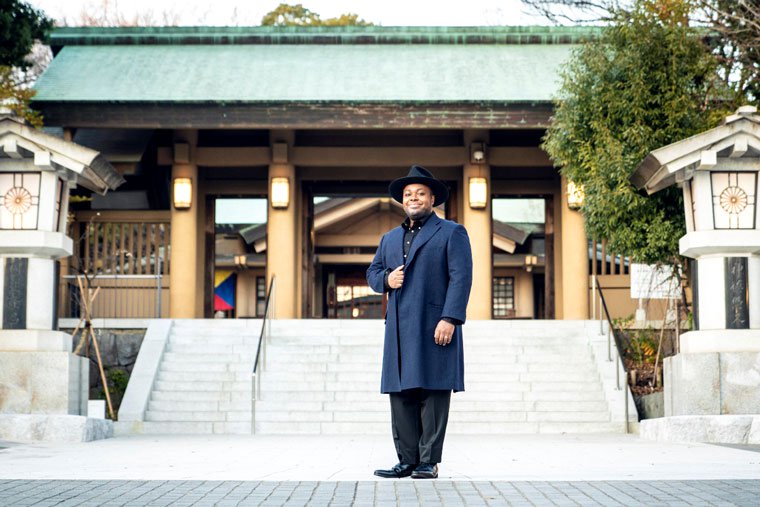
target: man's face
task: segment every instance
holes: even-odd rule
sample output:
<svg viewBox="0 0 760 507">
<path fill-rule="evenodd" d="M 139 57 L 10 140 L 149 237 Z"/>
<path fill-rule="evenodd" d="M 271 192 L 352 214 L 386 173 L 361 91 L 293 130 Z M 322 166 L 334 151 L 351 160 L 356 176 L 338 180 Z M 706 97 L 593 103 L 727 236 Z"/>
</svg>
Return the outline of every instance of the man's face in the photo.
<svg viewBox="0 0 760 507">
<path fill-rule="evenodd" d="M 434 201 L 434 196 L 431 190 L 428 186 L 421 184 L 410 184 L 405 187 L 403 193 L 403 208 L 408 217 L 412 220 L 416 220 L 424 218 L 432 213 Z"/>
</svg>

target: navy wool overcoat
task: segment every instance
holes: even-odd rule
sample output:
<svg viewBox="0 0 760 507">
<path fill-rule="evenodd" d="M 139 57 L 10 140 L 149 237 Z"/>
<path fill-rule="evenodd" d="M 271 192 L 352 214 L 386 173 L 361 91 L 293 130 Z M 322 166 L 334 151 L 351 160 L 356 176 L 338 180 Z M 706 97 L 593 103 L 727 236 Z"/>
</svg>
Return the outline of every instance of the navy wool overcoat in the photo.
<svg viewBox="0 0 760 507">
<path fill-rule="evenodd" d="M 446 346 L 436 345 L 434 338 L 435 328 L 443 316 L 465 323 L 466 309 L 472 282 L 472 257 L 469 239 L 464 227 L 454 222 L 442 219 L 433 213 L 413 241 L 405 263 L 403 258 L 403 229 L 400 225 L 383 236 L 373 261 L 367 271 L 367 283 L 376 292 L 385 293 L 385 274 L 405 264 L 403 286 L 398 289 L 390 289 L 387 309 L 382 370 L 381 392 L 388 393 L 415 388 L 464 391 L 463 339 L 461 325 L 457 325 L 451 343 Z"/>
</svg>

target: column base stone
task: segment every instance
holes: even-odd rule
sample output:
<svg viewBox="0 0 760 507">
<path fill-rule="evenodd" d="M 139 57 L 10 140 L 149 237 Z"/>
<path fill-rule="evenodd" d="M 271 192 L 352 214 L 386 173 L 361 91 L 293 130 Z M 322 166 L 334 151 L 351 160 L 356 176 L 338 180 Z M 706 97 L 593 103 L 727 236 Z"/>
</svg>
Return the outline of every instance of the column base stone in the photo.
<svg viewBox="0 0 760 507">
<path fill-rule="evenodd" d="M 109 420 L 70 415 L 20 414 L 0 414 L 0 440 L 19 442 L 86 442 L 104 439 L 113 437 L 113 422 Z"/>
<path fill-rule="evenodd" d="M 693 442 L 735 444 L 760 444 L 760 415 L 683 415 L 644 420 L 640 421 L 639 434 L 642 439 L 666 442 L 687 443 Z"/>
</svg>

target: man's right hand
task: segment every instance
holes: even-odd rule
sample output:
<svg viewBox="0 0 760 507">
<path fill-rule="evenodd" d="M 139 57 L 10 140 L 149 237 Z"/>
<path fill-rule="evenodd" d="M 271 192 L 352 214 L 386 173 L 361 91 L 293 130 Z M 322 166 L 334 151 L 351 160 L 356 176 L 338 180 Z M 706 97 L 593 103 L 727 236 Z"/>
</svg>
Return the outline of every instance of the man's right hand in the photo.
<svg viewBox="0 0 760 507">
<path fill-rule="evenodd" d="M 403 270 L 404 266 L 402 265 L 391 272 L 388 276 L 388 286 L 392 288 L 392 289 L 396 289 L 400 288 L 403 284 L 404 276 Z"/>
</svg>

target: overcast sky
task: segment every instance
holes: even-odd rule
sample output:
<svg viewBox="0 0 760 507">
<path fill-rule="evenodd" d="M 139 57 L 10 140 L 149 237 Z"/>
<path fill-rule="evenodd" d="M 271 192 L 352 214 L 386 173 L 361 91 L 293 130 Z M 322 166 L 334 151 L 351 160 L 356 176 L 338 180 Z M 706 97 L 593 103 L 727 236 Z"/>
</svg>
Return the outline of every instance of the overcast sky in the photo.
<svg viewBox="0 0 760 507">
<path fill-rule="evenodd" d="M 545 19 L 531 14 L 520 0 L 475 0 L 448 2 L 440 0 L 381 0 L 295 0 L 287 3 L 301 3 L 307 8 L 325 18 L 337 16 L 343 13 L 352 12 L 373 23 L 386 26 L 410 25 L 425 26 L 475 26 L 548 24 Z M 75 20 L 83 10 L 95 9 L 102 10 L 102 5 L 106 4 L 128 16 L 132 16 L 137 12 L 151 11 L 160 18 L 163 11 L 180 13 L 179 25 L 258 25 L 264 14 L 274 9 L 282 0 L 77 0 L 28 0 L 32 5 L 45 11 L 51 18 Z"/>
</svg>

